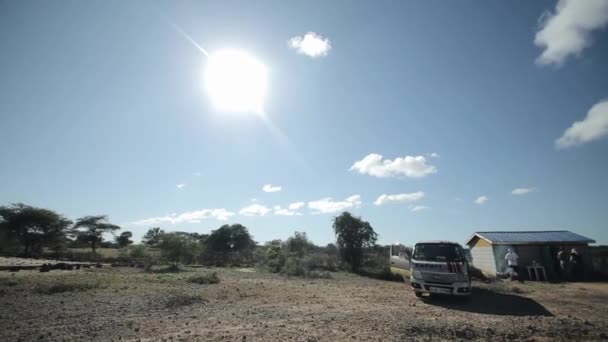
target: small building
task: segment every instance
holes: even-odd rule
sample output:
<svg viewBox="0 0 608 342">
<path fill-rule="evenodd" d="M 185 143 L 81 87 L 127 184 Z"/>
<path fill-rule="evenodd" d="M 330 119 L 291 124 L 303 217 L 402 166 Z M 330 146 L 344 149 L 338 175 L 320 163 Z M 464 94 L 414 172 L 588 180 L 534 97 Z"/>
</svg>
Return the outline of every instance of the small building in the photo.
<svg viewBox="0 0 608 342">
<path fill-rule="evenodd" d="M 557 254 L 560 248 L 569 254 L 574 247 L 582 257 L 585 279 L 589 279 L 592 271 L 592 263 L 590 250 L 588 245 L 596 242 L 592 239 L 567 231 L 487 231 L 485 232 L 475 232 L 467 243 L 471 252 L 473 266 L 490 276 L 506 272 L 507 266 L 504 258 L 509 247 L 519 255 L 520 274 L 527 278 L 526 266 L 537 265 L 544 266 L 548 280 L 559 280 L 559 263 L 557 259 Z"/>
</svg>

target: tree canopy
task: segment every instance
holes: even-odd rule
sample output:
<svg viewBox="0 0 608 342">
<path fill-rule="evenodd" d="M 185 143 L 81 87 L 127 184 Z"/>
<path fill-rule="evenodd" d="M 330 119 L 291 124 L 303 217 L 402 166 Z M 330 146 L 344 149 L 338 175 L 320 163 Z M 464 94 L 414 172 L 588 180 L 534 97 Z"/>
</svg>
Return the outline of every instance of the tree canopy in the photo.
<svg viewBox="0 0 608 342">
<path fill-rule="evenodd" d="M 147 232 L 142 238 L 142 242 L 147 245 L 154 247 L 158 246 L 161 240 L 162 235 L 166 232 L 159 227 L 151 227 Z"/>
<path fill-rule="evenodd" d="M 96 249 L 103 241 L 103 233 L 110 233 L 120 229 L 119 225 L 110 224 L 106 215 L 98 215 L 96 216 L 86 216 L 78 219 L 74 225 L 74 229 L 85 229 L 77 231 L 81 239 L 88 242 L 93 252 L 96 253 Z"/>
<path fill-rule="evenodd" d="M 129 231 L 125 231 L 115 238 L 115 241 L 119 248 L 124 248 L 128 246 L 134 242 L 130 239 L 132 238 L 132 233 Z"/>
<path fill-rule="evenodd" d="M 8 240 L 12 239 L 18 241 L 23 247 L 23 255 L 29 256 L 35 253 L 39 253 L 43 247 L 54 247 L 58 244 L 63 243 L 66 237 L 70 232 L 69 228 L 72 222 L 58 213 L 48 209 L 39 208 L 19 203 L 8 206 L 0 206 L 0 230 L 4 238 Z"/>
<path fill-rule="evenodd" d="M 232 225 L 224 225 L 216 230 L 212 231 L 205 241 L 206 249 L 210 251 L 217 252 L 244 251 L 254 247 L 255 243 L 253 240 L 246 227 L 240 224 L 234 224 Z"/>
<path fill-rule="evenodd" d="M 376 242 L 378 236 L 374 231 L 369 222 L 363 221 L 360 217 L 356 217 L 348 212 L 343 212 L 342 214 L 334 218 L 333 227 L 337 240 L 337 244 L 342 258 L 351 268 L 355 272 L 359 270 L 362 261 L 364 248 L 373 246 Z"/>
</svg>

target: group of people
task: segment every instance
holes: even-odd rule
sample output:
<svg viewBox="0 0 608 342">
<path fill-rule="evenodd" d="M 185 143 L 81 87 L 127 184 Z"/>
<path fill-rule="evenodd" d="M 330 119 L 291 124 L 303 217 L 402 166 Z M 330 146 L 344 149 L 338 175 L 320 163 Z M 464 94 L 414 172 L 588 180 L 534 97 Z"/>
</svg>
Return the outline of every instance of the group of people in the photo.
<svg viewBox="0 0 608 342">
<path fill-rule="evenodd" d="M 557 251 L 557 259 L 559 263 L 559 271 L 561 280 L 580 280 L 583 278 L 584 268 L 583 264 L 582 257 L 575 248 L 572 248 L 569 255 L 561 248 Z"/>
<path fill-rule="evenodd" d="M 584 272 L 584 267 L 582 257 L 576 248 L 572 248 L 569 254 L 560 247 L 556 255 L 559 266 L 558 272 L 561 280 L 564 281 L 570 280 L 571 281 L 582 280 Z M 509 272 L 509 276 L 513 279 L 521 280 L 518 262 L 519 257 L 510 247 L 506 253 L 505 258 Z"/>
</svg>

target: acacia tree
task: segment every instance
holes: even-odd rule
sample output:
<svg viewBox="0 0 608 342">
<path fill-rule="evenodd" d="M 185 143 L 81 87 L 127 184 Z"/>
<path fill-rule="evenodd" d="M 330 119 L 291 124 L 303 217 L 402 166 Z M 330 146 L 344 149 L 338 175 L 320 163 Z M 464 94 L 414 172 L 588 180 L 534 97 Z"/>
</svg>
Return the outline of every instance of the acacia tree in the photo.
<svg viewBox="0 0 608 342">
<path fill-rule="evenodd" d="M 23 246 L 23 255 L 28 256 L 41 251 L 43 247 L 55 247 L 59 244 L 63 243 L 66 237 L 70 232 L 69 226 L 73 223 L 61 215 L 51 210 L 29 206 L 22 203 L 19 203 L 8 206 L 0 206 L 0 232 L 2 232 L 3 239 L 17 241 Z"/>
<path fill-rule="evenodd" d="M 152 227 L 154 228 L 150 228 L 144 236 L 142 240 L 143 243 L 148 245 L 154 247 L 158 246 L 161 241 L 161 236 L 166 232 L 159 227 Z"/>
<path fill-rule="evenodd" d="M 124 231 L 126 232 L 122 232 L 119 236 L 115 237 L 115 241 L 119 248 L 124 248 L 128 246 L 134 242 L 130 239 L 132 238 L 132 233 L 129 231 Z"/>
<path fill-rule="evenodd" d="M 94 253 L 96 253 L 96 249 L 103 241 L 103 234 L 106 233 L 113 232 L 120 229 L 120 226 L 109 223 L 106 215 L 99 215 L 95 216 L 86 216 L 78 219 L 74 227 L 75 230 L 81 229 L 85 229 L 78 232 L 79 238 L 88 243 Z"/>
<path fill-rule="evenodd" d="M 358 271 L 361 266 L 364 248 L 373 246 L 377 240 L 378 235 L 374 231 L 369 222 L 363 221 L 360 217 L 356 217 L 347 212 L 343 212 L 342 214 L 334 218 L 333 227 L 337 240 L 337 244 L 342 258 L 351 268 L 354 272 Z"/>
</svg>

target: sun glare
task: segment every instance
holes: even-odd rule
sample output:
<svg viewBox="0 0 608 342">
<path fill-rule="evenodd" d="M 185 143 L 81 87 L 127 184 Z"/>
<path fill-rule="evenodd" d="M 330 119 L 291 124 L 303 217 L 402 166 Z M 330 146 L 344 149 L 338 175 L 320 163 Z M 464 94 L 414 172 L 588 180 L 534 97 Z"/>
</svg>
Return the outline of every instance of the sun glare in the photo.
<svg viewBox="0 0 608 342">
<path fill-rule="evenodd" d="M 219 111 L 228 112 L 256 113 L 259 114 L 263 113 L 264 103 L 267 87 L 267 71 L 265 66 L 254 57 L 243 51 L 232 49 L 227 49 L 211 53 L 208 58 L 204 73 L 204 88 L 211 101 L 212 105 Z"/>
</svg>

